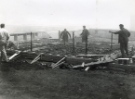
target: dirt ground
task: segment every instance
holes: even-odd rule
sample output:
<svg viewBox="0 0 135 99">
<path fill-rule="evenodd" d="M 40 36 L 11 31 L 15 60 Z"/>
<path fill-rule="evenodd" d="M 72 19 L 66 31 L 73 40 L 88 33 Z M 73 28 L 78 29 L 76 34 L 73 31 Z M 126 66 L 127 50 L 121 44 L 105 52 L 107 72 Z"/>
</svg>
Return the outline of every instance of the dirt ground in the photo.
<svg viewBox="0 0 135 99">
<path fill-rule="evenodd" d="M 135 99 L 135 94 L 134 96 L 135 90 L 135 74 L 115 71 L 100 70 L 90 71 L 86 72 L 77 70 L 64 70 L 56 68 L 57 69 L 33 70 L 17 70 L 11 69 L 8 71 L 0 71 L 0 99 Z"/>
</svg>

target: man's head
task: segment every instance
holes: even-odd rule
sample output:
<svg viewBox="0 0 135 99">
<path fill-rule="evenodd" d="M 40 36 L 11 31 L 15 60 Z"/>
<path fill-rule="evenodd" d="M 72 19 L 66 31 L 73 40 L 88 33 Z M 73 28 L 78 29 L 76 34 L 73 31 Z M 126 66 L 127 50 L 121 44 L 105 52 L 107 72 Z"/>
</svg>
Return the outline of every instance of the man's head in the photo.
<svg viewBox="0 0 135 99">
<path fill-rule="evenodd" d="M 121 24 L 119 25 L 120 29 L 123 29 L 125 27 L 123 26 L 125 25 Z"/>
<path fill-rule="evenodd" d="M 66 31 L 66 29 L 63 30 Z"/>
<path fill-rule="evenodd" d="M 86 26 L 83 26 L 83 29 L 86 29 Z"/>
<path fill-rule="evenodd" d="M 4 26 L 6 25 L 2 23 L 0 26 L 2 28 L 6 27 Z"/>
</svg>

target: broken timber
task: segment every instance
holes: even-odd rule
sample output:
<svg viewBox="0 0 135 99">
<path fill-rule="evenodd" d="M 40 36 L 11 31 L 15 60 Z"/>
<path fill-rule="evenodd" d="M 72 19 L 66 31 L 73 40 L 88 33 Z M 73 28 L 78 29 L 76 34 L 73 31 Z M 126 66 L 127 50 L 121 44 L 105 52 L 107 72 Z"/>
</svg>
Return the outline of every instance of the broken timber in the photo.
<svg viewBox="0 0 135 99">
<path fill-rule="evenodd" d="M 31 64 L 35 63 L 36 62 L 40 59 L 41 59 L 41 55 L 44 53 L 41 53 L 37 55 L 30 63 Z"/>
<path fill-rule="evenodd" d="M 117 58 L 119 56 L 119 52 L 117 51 L 116 51 L 112 53 L 108 55 L 108 54 L 104 56 L 99 58 L 98 55 L 96 60 L 93 60 L 93 58 L 85 58 L 71 57 L 57 56 L 53 55 L 41 54 L 43 55 L 39 54 L 38 54 L 34 52 L 21 52 L 21 54 L 23 58 L 32 60 L 30 63 L 32 64 L 37 61 L 44 62 L 42 61 L 47 62 L 49 62 L 56 63 L 52 65 L 52 68 L 58 67 L 59 66 L 64 63 L 65 62 L 63 62 L 66 57 L 66 61 L 68 64 L 72 64 L 72 68 L 78 68 L 83 67 L 84 69 L 85 67 L 86 71 L 90 69 L 88 68 L 86 69 L 86 67 L 92 66 L 95 65 L 107 64 L 113 62 L 113 60 Z M 14 53 L 14 51 L 8 51 L 7 50 L 8 54 Z M 34 59 L 32 58 L 35 57 Z M 83 65 L 80 65 L 81 64 Z"/>
<path fill-rule="evenodd" d="M 17 52 L 13 54 L 13 55 L 9 57 L 9 62 L 14 60 L 20 56 L 21 51 L 17 51 Z"/>
<path fill-rule="evenodd" d="M 120 52 L 118 51 L 116 51 L 108 55 L 104 55 L 103 57 L 98 58 L 98 61 L 96 62 L 92 62 L 85 64 L 84 63 L 85 71 L 88 71 L 90 68 L 90 66 L 97 65 L 104 65 L 102 64 L 107 65 L 108 65 L 108 64 L 113 62 L 114 60 L 115 59 L 119 57 L 120 56 Z M 79 68 L 83 66 L 81 65 L 77 65 L 73 66 L 73 68 Z M 100 56 L 102 56 L 101 54 Z"/>
<path fill-rule="evenodd" d="M 93 62 L 85 64 L 84 63 L 84 67 L 90 66 L 103 64 L 107 64 L 113 62 L 113 60 L 109 60 L 107 61 L 103 61 Z M 73 68 L 83 67 L 81 66 L 83 65 L 75 65 L 77 66 L 73 66 Z"/>
<path fill-rule="evenodd" d="M 53 69 L 63 64 L 64 63 L 66 63 L 64 61 L 58 64 L 54 64 L 52 65 L 52 69 Z"/>
<path fill-rule="evenodd" d="M 54 68 L 61 65 L 61 62 L 63 65 L 64 62 L 63 61 L 67 58 L 65 57 L 64 57 L 61 59 L 51 67 Z"/>
</svg>

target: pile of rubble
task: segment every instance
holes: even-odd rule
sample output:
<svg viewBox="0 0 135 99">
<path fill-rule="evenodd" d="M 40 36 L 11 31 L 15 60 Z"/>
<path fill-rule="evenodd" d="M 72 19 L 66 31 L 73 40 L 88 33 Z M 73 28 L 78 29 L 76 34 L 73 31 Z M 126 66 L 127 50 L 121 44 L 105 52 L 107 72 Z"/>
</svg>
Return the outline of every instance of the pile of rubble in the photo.
<svg viewBox="0 0 135 99">
<path fill-rule="evenodd" d="M 16 51 L 16 53 L 15 53 L 9 57 L 10 61 L 6 64 L 10 64 L 10 67 L 13 67 L 17 69 L 22 69 L 20 68 L 27 69 L 34 68 L 38 69 L 41 68 L 39 69 L 49 68 L 54 69 L 60 67 L 58 68 L 75 69 L 79 69 L 87 71 L 92 68 L 95 67 L 103 65 L 107 65 L 106 66 L 110 63 L 114 61 L 114 59 L 115 59 L 120 56 L 119 51 L 116 51 L 112 53 L 104 55 L 87 55 L 83 54 L 81 57 L 75 56 L 70 57 L 68 56 L 59 56 L 47 55 L 43 53 L 40 53 L 38 54 L 34 52 L 26 52 Z"/>
</svg>

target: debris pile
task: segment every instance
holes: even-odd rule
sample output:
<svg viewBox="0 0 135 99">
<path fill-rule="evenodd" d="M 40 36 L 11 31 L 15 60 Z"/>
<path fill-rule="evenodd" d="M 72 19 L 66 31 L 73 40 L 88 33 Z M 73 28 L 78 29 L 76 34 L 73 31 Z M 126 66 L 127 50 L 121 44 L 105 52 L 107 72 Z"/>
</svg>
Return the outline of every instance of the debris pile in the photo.
<svg viewBox="0 0 135 99">
<path fill-rule="evenodd" d="M 35 67 L 36 69 L 39 68 L 41 69 L 50 68 L 54 69 L 60 67 L 58 68 L 65 69 L 63 68 L 70 69 L 79 69 L 87 71 L 92 68 L 95 67 L 101 66 L 102 65 L 106 65 L 106 67 L 109 63 L 113 62 L 114 59 L 120 56 L 119 51 L 116 51 L 110 54 L 104 54 L 100 55 L 94 54 L 96 55 L 91 54 L 87 55 L 83 54 L 76 56 L 72 57 L 74 56 L 68 56 L 64 55 L 64 56 L 47 55 L 43 53 L 38 53 L 38 54 L 34 52 L 16 51 L 17 52 L 9 51 L 8 50 L 8 54 L 11 53 L 12 53 L 11 57 L 9 57 L 10 61 L 9 60 L 10 65 L 13 65 L 10 67 L 13 67 L 17 69 L 22 68 L 26 69 L 27 68 L 33 68 Z M 21 66 L 23 65 L 21 64 L 26 64 L 26 66 L 20 67 Z M 15 64 L 17 65 L 14 65 Z"/>
</svg>

